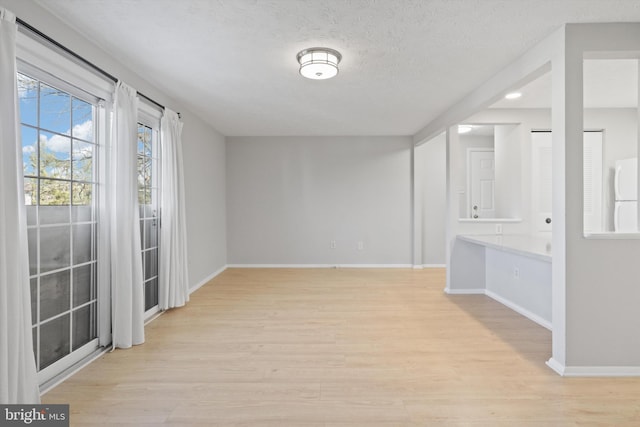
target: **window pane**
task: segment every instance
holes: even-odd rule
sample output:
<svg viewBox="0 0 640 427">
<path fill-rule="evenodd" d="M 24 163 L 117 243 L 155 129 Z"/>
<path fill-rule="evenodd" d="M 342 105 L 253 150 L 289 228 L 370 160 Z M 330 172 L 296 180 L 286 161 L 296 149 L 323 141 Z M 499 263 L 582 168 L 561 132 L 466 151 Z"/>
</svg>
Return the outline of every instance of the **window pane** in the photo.
<svg viewBox="0 0 640 427">
<path fill-rule="evenodd" d="M 145 127 L 144 138 L 145 156 L 150 158 L 153 157 L 152 136 L 152 132 L 151 128 L 147 127 Z"/>
<path fill-rule="evenodd" d="M 40 229 L 40 271 L 44 272 L 67 267 L 70 265 L 70 226 L 63 226 L 61 227 L 48 227 Z"/>
<path fill-rule="evenodd" d="M 82 266 L 73 269 L 73 306 L 76 307 L 90 301 L 92 296 L 92 280 L 93 276 L 92 272 L 93 264 Z"/>
<path fill-rule="evenodd" d="M 37 125 L 37 113 L 38 91 L 38 82 L 35 80 L 22 74 L 17 74 L 18 82 L 17 80 L 20 114 L 21 123 L 29 124 L 35 126 Z"/>
<path fill-rule="evenodd" d="M 144 280 L 147 280 L 157 275 L 158 265 L 158 254 L 157 249 L 153 249 L 146 252 L 145 253 Z"/>
<path fill-rule="evenodd" d="M 72 134 L 73 138 L 81 139 L 87 141 L 94 142 L 93 121 L 93 106 L 86 102 L 73 97 L 72 104 L 72 109 L 73 123 Z"/>
<path fill-rule="evenodd" d="M 42 321 L 62 313 L 70 309 L 70 269 L 65 271 L 44 275 L 40 277 L 40 319 Z"/>
<path fill-rule="evenodd" d="M 82 142 L 75 140 L 73 142 L 73 150 L 72 154 L 73 158 L 73 166 L 72 164 L 73 171 L 72 176 L 74 180 L 85 181 L 93 181 L 93 157 L 94 145 L 89 143 Z"/>
<path fill-rule="evenodd" d="M 40 180 L 40 205 L 69 205 L 70 201 L 70 195 L 69 182 L 65 181 L 47 180 Z"/>
<path fill-rule="evenodd" d="M 36 210 L 36 206 L 38 201 L 37 194 L 37 178 L 24 178 L 24 186 L 25 204 L 27 207 L 28 225 L 34 225 L 36 221 L 36 216 L 35 218 Z"/>
<path fill-rule="evenodd" d="M 73 311 L 73 350 L 76 350 L 96 337 L 95 333 L 92 329 L 93 324 L 92 319 L 94 318 L 95 304 L 92 304 Z"/>
<path fill-rule="evenodd" d="M 40 222 L 41 225 L 56 224 L 69 224 L 69 206 L 39 206 Z"/>
<path fill-rule="evenodd" d="M 40 132 L 40 175 L 43 176 L 62 179 L 71 179 L 71 139 L 68 137 L 44 132 Z"/>
<path fill-rule="evenodd" d="M 37 274 L 37 268 L 38 264 L 37 255 L 37 241 L 38 229 L 27 229 L 28 239 L 29 266 L 30 274 L 31 276 Z"/>
<path fill-rule="evenodd" d="M 69 135 L 71 122 L 70 97 L 67 93 L 41 83 L 40 98 L 40 127 L 58 133 Z"/>
<path fill-rule="evenodd" d="M 92 235 L 92 224 L 73 225 L 73 264 L 75 265 L 87 262 L 93 260 L 91 247 Z"/>
<path fill-rule="evenodd" d="M 72 185 L 73 191 L 73 206 L 90 206 L 92 201 L 92 195 L 93 185 L 88 183 L 75 183 L 75 181 Z"/>
<path fill-rule="evenodd" d="M 37 129 L 26 126 L 22 126 L 21 129 L 22 146 L 23 160 L 23 171 L 24 175 L 36 176 L 38 171 L 38 158 Z"/>
<path fill-rule="evenodd" d="M 31 311 L 32 325 L 35 325 L 37 322 L 37 312 L 38 308 L 37 305 L 38 298 L 37 287 L 37 278 L 31 278 L 30 281 Z"/>
<path fill-rule="evenodd" d="M 153 279 L 145 283 L 145 311 L 150 309 L 158 304 L 158 283 L 157 279 Z"/>
<path fill-rule="evenodd" d="M 86 222 L 92 220 L 92 209 L 91 205 L 82 205 L 78 206 L 72 206 L 72 222 Z M 78 185 L 85 185 L 83 184 L 74 184 L 74 198 L 77 193 L 75 186 Z"/>
<path fill-rule="evenodd" d="M 66 315 L 41 325 L 40 330 L 40 368 L 41 370 L 70 353 L 70 316 Z"/>
<path fill-rule="evenodd" d="M 138 135 L 138 140 L 137 151 L 139 155 L 143 155 L 144 153 L 144 131 L 145 127 L 143 125 L 139 124 L 138 125 L 138 132 L 137 137 Z"/>
<path fill-rule="evenodd" d="M 145 226 L 144 241 L 145 243 L 143 249 L 146 249 L 157 246 L 157 219 L 145 220 Z"/>
</svg>

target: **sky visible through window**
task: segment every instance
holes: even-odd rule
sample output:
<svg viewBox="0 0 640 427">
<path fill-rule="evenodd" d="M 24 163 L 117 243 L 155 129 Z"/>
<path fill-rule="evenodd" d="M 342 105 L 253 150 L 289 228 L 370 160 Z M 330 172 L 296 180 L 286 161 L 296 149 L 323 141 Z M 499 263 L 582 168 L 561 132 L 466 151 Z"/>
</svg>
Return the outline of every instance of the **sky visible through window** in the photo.
<svg viewBox="0 0 640 427">
<path fill-rule="evenodd" d="M 25 177 L 36 177 L 81 182 L 73 185 L 73 197 L 69 197 L 69 191 L 64 188 L 65 184 L 61 182 L 46 181 L 41 183 L 40 196 L 40 204 L 88 204 L 90 197 L 90 191 L 88 186 L 81 184 L 93 181 L 94 135 L 92 105 L 65 92 L 24 75 L 18 74 L 18 88 L 22 127 L 23 170 Z M 31 187 L 27 179 L 26 198 L 28 204 L 35 204 L 35 195 L 28 191 Z"/>
</svg>

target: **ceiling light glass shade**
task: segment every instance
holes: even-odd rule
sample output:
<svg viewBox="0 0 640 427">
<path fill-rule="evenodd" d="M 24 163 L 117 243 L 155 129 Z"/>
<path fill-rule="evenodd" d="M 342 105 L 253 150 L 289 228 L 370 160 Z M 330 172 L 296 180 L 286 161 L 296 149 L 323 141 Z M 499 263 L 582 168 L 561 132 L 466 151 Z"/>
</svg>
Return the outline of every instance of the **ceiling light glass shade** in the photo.
<svg viewBox="0 0 640 427">
<path fill-rule="evenodd" d="M 338 65 L 342 58 L 341 54 L 335 50 L 327 48 L 321 48 L 317 47 L 303 50 L 297 54 L 297 59 L 300 65 L 299 73 L 303 76 L 310 79 L 319 80 L 332 78 L 338 74 Z"/>
</svg>

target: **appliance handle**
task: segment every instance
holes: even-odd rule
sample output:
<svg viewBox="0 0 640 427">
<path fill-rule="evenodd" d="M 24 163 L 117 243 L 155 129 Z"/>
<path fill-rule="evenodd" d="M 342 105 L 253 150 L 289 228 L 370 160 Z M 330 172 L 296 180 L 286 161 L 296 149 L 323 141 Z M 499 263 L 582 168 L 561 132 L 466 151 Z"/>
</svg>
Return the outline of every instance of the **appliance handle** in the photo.
<svg viewBox="0 0 640 427">
<path fill-rule="evenodd" d="M 615 203 L 614 206 L 614 231 L 619 231 L 619 213 L 620 205 L 619 203 Z"/>
<path fill-rule="evenodd" d="M 615 199 L 619 200 L 621 199 L 620 194 L 620 190 L 619 177 L 621 172 L 622 166 L 617 166 L 615 170 L 614 181 L 614 187 Z"/>
</svg>

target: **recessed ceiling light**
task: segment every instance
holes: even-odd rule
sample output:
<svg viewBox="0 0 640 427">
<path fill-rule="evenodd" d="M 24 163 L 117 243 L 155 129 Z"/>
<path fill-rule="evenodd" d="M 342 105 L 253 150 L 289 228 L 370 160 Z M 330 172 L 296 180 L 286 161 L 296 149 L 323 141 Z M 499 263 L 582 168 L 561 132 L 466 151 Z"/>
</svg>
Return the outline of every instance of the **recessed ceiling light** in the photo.
<svg viewBox="0 0 640 427">
<path fill-rule="evenodd" d="M 299 71 L 301 75 L 309 79 L 320 80 L 332 78 L 338 74 L 338 65 L 342 58 L 341 54 L 337 51 L 329 48 L 316 47 L 303 50 L 298 53 L 296 57 L 300 65 Z"/>
<path fill-rule="evenodd" d="M 461 134 L 467 133 L 471 131 L 473 127 L 470 125 L 459 125 L 458 128 L 458 133 Z"/>
<path fill-rule="evenodd" d="M 505 95 L 505 99 L 510 100 L 512 100 L 520 98 L 522 95 L 522 93 L 518 92 L 512 92 Z"/>
</svg>

